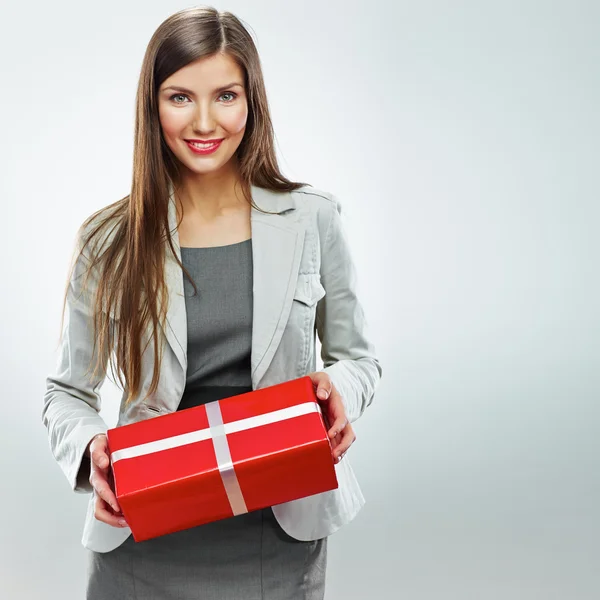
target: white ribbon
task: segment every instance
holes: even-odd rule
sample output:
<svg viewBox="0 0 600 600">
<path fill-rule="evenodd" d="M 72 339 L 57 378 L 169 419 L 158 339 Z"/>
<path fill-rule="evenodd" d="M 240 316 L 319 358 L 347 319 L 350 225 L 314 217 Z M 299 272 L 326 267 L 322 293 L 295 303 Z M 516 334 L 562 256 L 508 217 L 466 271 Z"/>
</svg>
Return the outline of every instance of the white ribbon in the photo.
<svg viewBox="0 0 600 600">
<path fill-rule="evenodd" d="M 113 464 L 120 460 L 129 459 L 213 438 L 212 439 L 218 466 L 225 489 L 234 515 L 242 514 L 248 512 L 237 478 L 231 456 L 227 436 L 229 434 L 281 421 L 316 412 L 322 413 L 320 405 L 316 402 L 308 402 L 263 414 L 228 423 L 223 423 L 219 400 L 205 404 L 209 424 L 208 428 L 145 443 L 118 450 L 111 453 L 111 460 Z"/>
<path fill-rule="evenodd" d="M 211 432 L 214 449 L 221 477 L 233 514 L 238 515 L 248 512 L 231 457 L 229 446 L 227 439 L 221 411 L 219 401 L 215 401 L 206 404 L 206 410 Z"/>
</svg>

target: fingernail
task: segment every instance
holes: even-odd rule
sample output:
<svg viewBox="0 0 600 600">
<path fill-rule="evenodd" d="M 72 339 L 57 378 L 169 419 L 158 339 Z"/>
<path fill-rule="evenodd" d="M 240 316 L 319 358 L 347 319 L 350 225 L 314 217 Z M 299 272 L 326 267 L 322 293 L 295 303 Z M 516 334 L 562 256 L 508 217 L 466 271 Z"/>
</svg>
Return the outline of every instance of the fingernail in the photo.
<svg viewBox="0 0 600 600">
<path fill-rule="evenodd" d="M 124 527 L 128 526 L 126 521 L 123 519 L 121 519 L 118 521 L 119 525 L 120 525 Z"/>
<path fill-rule="evenodd" d="M 318 394 L 320 398 L 325 399 L 327 398 L 327 391 L 324 389 L 320 389 Z"/>
</svg>

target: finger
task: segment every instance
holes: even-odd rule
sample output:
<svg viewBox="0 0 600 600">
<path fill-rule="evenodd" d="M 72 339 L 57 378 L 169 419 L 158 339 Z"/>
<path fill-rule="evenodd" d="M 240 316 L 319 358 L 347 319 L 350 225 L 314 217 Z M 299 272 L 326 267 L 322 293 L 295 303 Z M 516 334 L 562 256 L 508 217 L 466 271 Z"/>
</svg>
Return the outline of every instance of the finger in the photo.
<svg viewBox="0 0 600 600">
<path fill-rule="evenodd" d="M 106 451 L 106 445 L 95 445 L 92 450 L 91 455 L 92 462 L 95 463 L 98 468 L 105 472 L 107 472 L 110 462 L 109 456 Z"/>
<path fill-rule="evenodd" d="M 329 431 L 328 434 L 331 439 L 338 435 L 342 433 L 348 424 L 348 420 L 346 419 L 345 415 L 340 415 L 342 416 L 337 417 L 334 422 Z"/>
<path fill-rule="evenodd" d="M 100 451 L 100 455 L 102 452 L 106 452 L 108 445 L 107 435 L 103 433 L 95 435 L 91 440 L 89 444 L 89 454 L 93 461 L 95 451 Z"/>
<path fill-rule="evenodd" d="M 116 515 L 112 513 L 108 504 L 104 500 L 104 499 L 98 496 L 96 500 L 94 515 L 96 519 L 115 527 L 124 527 L 128 526 L 126 521 L 122 515 Z"/>
<path fill-rule="evenodd" d="M 92 485 L 97 495 L 110 505 L 115 512 L 120 514 L 121 510 L 116 497 L 111 488 L 107 479 L 103 477 L 102 472 L 98 472 L 93 478 Z"/>
<path fill-rule="evenodd" d="M 331 439 L 331 443 L 332 455 L 333 457 L 333 452 L 338 446 L 341 442 L 342 438 L 341 434 L 337 434 L 334 438 Z"/>
<path fill-rule="evenodd" d="M 338 391 L 332 386 L 332 392 L 329 400 L 327 404 L 326 409 L 328 420 L 331 425 L 328 433 L 330 438 L 332 438 L 343 430 L 348 423 L 342 398 Z"/>
<path fill-rule="evenodd" d="M 317 389 L 317 395 L 319 399 L 323 400 L 327 400 L 329 397 L 331 392 L 330 391 L 330 387 L 323 384 L 320 384 L 318 388 Z"/>
<path fill-rule="evenodd" d="M 325 400 L 329 398 L 333 386 L 329 377 L 326 373 L 322 372 L 317 372 L 312 380 L 315 388 L 316 393 L 317 397 L 321 400 Z"/>
<path fill-rule="evenodd" d="M 335 391 L 332 395 L 327 407 L 327 411 L 329 423 L 331 424 L 328 433 L 330 439 L 344 430 L 348 423 L 341 397 Z"/>
<path fill-rule="evenodd" d="M 336 447 L 334 451 L 334 458 L 338 463 L 341 458 L 347 451 L 356 438 L 352 427 L 348 426 L 343 432 L 341 441 Z"/>
</svg>

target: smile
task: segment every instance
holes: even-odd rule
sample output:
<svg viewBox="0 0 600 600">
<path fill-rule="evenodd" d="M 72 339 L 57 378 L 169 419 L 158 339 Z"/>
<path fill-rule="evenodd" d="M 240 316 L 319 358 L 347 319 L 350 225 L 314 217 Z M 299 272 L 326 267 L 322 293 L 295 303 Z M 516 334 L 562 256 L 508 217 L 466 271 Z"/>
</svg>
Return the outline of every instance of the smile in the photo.
<svg viewBox="0 0 600 600">
<path fill-rule="evenodd" d="M 223 140 L 216 143 L 206 144 L 202 144 L 193 142 L 185 141 L 188 146 L 194 153 L 203 155 L 212 153 L 216 151 L 220 146 Z"/>
</svg>

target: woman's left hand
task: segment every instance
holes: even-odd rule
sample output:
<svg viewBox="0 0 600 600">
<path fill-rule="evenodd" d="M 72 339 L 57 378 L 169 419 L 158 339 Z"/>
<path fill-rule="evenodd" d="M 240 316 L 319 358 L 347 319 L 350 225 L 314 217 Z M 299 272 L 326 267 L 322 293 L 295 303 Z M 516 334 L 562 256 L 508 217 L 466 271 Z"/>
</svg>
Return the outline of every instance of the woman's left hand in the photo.
<svg viewBox="0 0 600 600">
<path fill-rule="evenodd" d="M 350 446 L 357 439 L 354 431 L 347 418 L 341 396 L 332 383 L 328 373 L 322 371 L 308 374 L 316 391 L 319 402 L 322 408 L 325 422 L 329 428 L 328 435 L 331 441 L 332 449 L 332 456 L 335 463 L 339 463 Z"/>
</svg>

